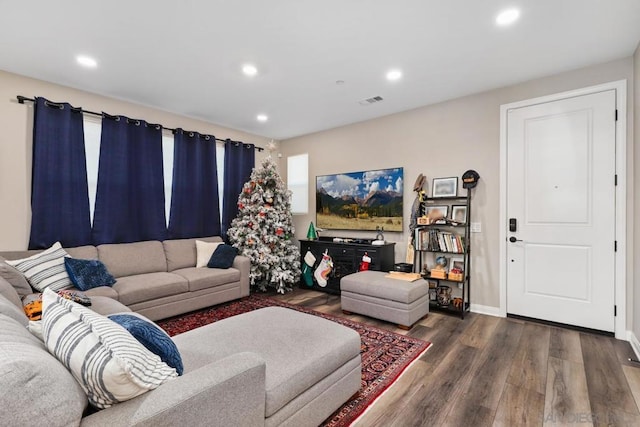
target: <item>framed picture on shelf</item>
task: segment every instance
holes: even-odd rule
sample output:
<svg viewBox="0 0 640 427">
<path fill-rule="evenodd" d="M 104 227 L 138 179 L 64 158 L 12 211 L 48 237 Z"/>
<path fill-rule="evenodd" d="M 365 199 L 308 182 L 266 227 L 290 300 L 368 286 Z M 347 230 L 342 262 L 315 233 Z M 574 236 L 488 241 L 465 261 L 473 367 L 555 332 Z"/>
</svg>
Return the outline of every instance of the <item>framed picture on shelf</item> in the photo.
<svg viewBox="0 0 640 427">
<path fill-rule="evenodd" d="M 466 224 L 467 220 L 467 206 L 465 205 L 453 205 L 452 208 L 451 220 L 458 223 Z"/>
<path fill-rule="evenodd" d="M 464 258 L 462 257 L 452 257 L 449 264 L 450 270 L 457 269 L 463 272 L 464 272 Z"/>
<path fill-rule="evenodd" d="M 434 178 L 432 186 L 433 190 L 433 195 L 431 196 L 435 198 L 442 197 L 453 197 L 457 196 L 457 191 L 458 177 L 450 177 L 446 178 Z"/>
<path fill-rule="evenodd" d="M 437 206 L 425 206 L 425 210 L 424 215 L 432 219 L 432 220 L 436 220 L 440 218 L 447 218 L 449 206 L 445 205 L 439 205 Z"/>
</svg>

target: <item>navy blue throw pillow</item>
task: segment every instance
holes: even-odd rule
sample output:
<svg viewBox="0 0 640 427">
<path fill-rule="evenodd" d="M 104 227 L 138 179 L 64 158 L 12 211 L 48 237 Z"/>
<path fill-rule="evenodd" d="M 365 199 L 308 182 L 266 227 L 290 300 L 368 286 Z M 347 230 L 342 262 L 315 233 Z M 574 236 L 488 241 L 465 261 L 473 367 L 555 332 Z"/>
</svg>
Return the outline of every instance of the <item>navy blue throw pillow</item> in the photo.
<svg viewBox="0 0 640 427">
<path fill-rule="evenodd" d="M 116 283 L 115 279 L 108 271 L 105 265 L 100 260 L 88 260 L 65 257 L 64 260 L 66 270 L 73 285 L 80 290 L 84 291 L 101 286 L 111 286 Z"/>
<path fill-rule="evenodd" d="M 210 268 L 216 268 L 227 269 L 231 267 L 238 252 L 236 248 L 232 246 L 223 244 L 217 246 L 210 259 L 207 265 Z"/>
<path fill-rule="evenodd" d="M 178 375 L 182 375 L 184 370 L 180 354 L 175 344 L 166 333 L 158 326 L 152 322 L 134 314 L 114 314 L 107 317 L 124 328 L 146 348 L 153 353 L 159 356 L 163 362 L 175 369 Z"/>
</svg>

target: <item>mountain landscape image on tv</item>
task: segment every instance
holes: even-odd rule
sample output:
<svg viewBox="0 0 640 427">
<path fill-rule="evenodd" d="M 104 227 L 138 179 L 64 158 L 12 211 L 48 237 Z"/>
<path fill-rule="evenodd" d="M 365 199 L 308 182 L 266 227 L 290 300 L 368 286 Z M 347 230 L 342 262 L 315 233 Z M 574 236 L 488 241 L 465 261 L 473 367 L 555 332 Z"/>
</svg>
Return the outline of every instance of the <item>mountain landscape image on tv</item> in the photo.
<svg viewBox="0 0 640 427">
<path fill-rule="evenodd" d="M 316 226 L 325 229 L 356 230 L 366 230 L 403 231 L 403 168 L 392 168 L 376 170 L 317 176 L 316 181 Z"/>
</svg>

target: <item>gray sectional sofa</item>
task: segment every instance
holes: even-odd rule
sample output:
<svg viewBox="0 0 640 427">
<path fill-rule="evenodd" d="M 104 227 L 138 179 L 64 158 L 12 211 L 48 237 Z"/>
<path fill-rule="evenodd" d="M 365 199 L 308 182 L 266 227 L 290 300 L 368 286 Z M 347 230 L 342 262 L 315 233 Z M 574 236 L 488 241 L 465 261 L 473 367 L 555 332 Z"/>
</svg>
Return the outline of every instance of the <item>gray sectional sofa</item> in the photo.
<svg viewBox="0 0 640 427">
<path fill-rule="evenodd" d="M 360 338 L 357 332 L 323 318 L 280 307 L 269 307 L 225 319 L 173 337 L 182 358 L 185 373 L 144 394 L 96 412 L 87 409 L 87 396 L 72 375 L 47 349 L 44 343 L 28 330 L 28 318 L 23 314 L 19 291 L 0 276 L 0 425 L 165 426 L 188 425 L 227 426 L 317 426 L 359 390 L 361 379 Z M 157 318 L 213 304 L 236 295 L 241 296 L 244 281 L 243 260 L 239 259 L 238 273 L 218 290 L 204 287 L 204 273 L 194 271 L 195 256 L 189 241 L 129 243 L 125 249 L 105 244 L 93 249 L 118 280 L 112 292 L 102 289 L 106 296 L 91 291 L 92 310 L 104 315 L 133 310 Z M 67 250 L 72 256 L 90 258 L 92 248 L 85 247 Z M 159 288 L 152 291 L 138 291 L 130 287 L 152 283 Z M 161 263 L 160 247 L 165 254 L 166 264 Z M 4 253 L 10 257 L 28 255 Z"/>
<path fill-rule="evenodd" d="M 105 244 L 97 246 L 85 246 L 65 249 L 71 257 L 85 259 L 100 259 L 118 282 L 112 287 L 102 287 L 91 289 L 85 292 L 89 297 L 98 296 L 105 296 L 116 300 L 133 310 L 153 320 L 165 318 L 236 299 L 249 295 L 249 280 L 250 262 L 248 258 L 241 256 L 236 256 L 233 266 L 227 270 L 221 269 L 196 268 L 196 240 L 208 242 L 222 242 L 221 238 L 217 236 L 203 238 L 140 242 L 120 244 Z M 16 251 L 14 252 L 0 252 L 0 262 L 3 258 L 10 260 L 23 259 L 40 251 Z M 31 290 L 19 291 L 22 297 Z"/>
</svg>

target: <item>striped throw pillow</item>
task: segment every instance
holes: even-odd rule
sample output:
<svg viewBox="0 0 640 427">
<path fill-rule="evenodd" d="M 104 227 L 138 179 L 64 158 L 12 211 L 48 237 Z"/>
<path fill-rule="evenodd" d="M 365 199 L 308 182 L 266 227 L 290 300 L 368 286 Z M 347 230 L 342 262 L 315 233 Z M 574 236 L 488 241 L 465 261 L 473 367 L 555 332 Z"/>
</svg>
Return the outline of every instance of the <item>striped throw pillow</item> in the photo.
<svg viewBox="0 0 640 427">
<path fill-rule="evenodd" d="M 27 258 L 18 260 L 9 260 L 4 261 L 24 274 L 31 286 L 41 292 L 48 288 L 54 291 L 71 288 L 73 287 L 71 281 L 65 268 L 64 259 L 68 254 L 62 247 L 59 241 L 54 244 L 54 245 L 42 252 Z"/>
<path fill-rule="evenodd" d="M 44 342 L 49 351 L 68 369 L 85 391 L 91 404 L 102 409 L 130 399 L 156 388 L 168 380 L 177 377 L 176 369 L 170 367 L 136 340 L 131 334 L 111 320 L 69 300 L 60 297 L 52 291 L 45 290 L 43 297 L 43 314 L 42 321 Z"/>
</svg>

